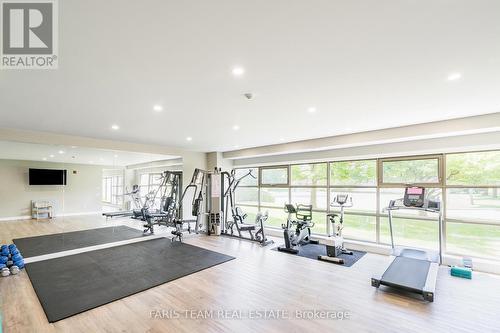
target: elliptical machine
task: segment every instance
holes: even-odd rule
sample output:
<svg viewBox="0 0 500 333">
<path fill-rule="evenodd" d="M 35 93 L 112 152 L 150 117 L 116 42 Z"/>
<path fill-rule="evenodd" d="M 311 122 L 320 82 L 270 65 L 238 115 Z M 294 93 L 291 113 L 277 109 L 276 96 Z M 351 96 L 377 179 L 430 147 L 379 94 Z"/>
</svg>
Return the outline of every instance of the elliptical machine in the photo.
<svg viewBox="0 0 500 333">
<path fill-rule="evenodd" d="M 352 199 L 348 194 L 338 194 L 334 199 L 331 204 L 332 207 L 336 207 L 340 208 L 340 215 L 333 213 L 327 215 L 332 225 L 333 235 L 333 245 L 326 245 L 327 255 L 325 256 L 321 255 L 317 257 L 320 260 L 327 261 L 339 264 L 344 264 L 344 259 L 338 257 L 342 254 L 347 255 L 353 255 L 353 252 L 348 250 L 345 248 L 342 234 L 344 218 L 344 209 L 353 206 Z"/>
<path fill-rule="evenodd" d="M 285 204 L 285 210 L 288 214 L 287 223 L 282 225 L 285 243 L 284 246 L 279 246 L 278 251 L 294 254 L 298 254 L 300 245 L 313 244 L 319 244 L 319 242 L 311 239 L 311 228 L 314 227 L 314 222 L 312 222 L 312 205 L 302 205 L 298 204 L 296 208 L 293 204 Z M 292 214 L 295 214 L 295 220 L 292 219 Z"/>
</svg>

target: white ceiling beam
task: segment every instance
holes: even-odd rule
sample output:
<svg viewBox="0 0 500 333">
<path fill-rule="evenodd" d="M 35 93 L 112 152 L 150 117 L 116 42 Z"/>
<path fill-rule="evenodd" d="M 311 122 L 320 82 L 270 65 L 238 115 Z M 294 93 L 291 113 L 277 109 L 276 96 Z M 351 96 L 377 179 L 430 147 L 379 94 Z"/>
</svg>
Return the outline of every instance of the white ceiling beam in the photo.
<svg viewBox="0 0 500 333">
<path fill-rule="evenodd" d="M 471 134 L 493 132 L 500 131 L 500 112 L 490 114 L 412 125 L 343 135 L 278 144 L 252 148 L 224 152 L 223 157 L 229 159 L 237 159 L 298 153 L 329 150 L 380 144 L 401 142 Z"/>
</svg>

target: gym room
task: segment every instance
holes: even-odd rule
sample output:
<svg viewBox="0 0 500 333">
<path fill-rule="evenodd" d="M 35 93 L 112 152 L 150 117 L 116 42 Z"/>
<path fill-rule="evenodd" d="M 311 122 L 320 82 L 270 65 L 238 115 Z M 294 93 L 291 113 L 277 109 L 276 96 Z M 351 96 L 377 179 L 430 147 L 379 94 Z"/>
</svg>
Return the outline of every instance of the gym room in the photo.
<svg viewBox="0 0 500 333">
<path fill-rule="evenodd" d="M 500 1 L 490 0 L 343 0 L 231 0 L 193 1 L 0 0 L 0 332 L 500 332 Z"/>
</svg>

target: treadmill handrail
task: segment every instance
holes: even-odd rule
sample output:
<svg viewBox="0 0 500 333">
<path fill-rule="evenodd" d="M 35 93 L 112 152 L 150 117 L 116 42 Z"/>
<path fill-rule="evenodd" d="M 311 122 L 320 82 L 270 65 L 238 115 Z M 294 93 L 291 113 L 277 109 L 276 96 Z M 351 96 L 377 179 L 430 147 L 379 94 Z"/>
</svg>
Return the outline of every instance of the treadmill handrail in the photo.
<svg viewBox="0 0 500 333">
<path fill-rule="evenodd" d="M 414 207 L 398 206 L 394 206 L 392 207 L 388 207 L 384 208 L 384 211 L 401 210 L 411 210 L 424 211 L 428 212 L 442 214 L 441 209 L 437 209 L 420 207 Z"/>
<path fill-rule="evenodd" d="M 442 256 L 443 250 L 443 216 L 441 206 L 440 204 L 438 208 L 430 208 L 425 206 L 423 207 L 411 207 L 395 205 L 398 200 L 391 200 L 391 201 L 388 207 L 383 210 L 388 211 L 388 216 L 390 232 L 391 240 L 391 246 L 394 252 L 395 248 L 393 229 L 392 222 L 393 215 L 392 217 L 392 212 L 398 210 L 409 210 L 424 211 L 437 214 L 438 224 L 438 230 L 439 236 L 438 234 L 439 248 L 439 264 L 442 264 L 443 260 Z"/>
</svg>

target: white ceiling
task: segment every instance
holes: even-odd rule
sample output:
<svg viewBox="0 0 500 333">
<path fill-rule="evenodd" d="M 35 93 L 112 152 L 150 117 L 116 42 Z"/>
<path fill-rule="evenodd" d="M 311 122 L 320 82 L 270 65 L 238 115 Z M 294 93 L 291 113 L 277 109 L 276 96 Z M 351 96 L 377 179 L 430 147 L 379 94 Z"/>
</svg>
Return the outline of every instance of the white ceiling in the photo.
<svg viewBox="0 0 500 333">
<path fill-rule="evenodd" d="M 372 0 L 349 1 L 327 0 L 254 0 L 181 1 L 165 0 L 131 1 L 59 0 L 60 26 L 59 69 L 52 71 L 0 71 L 0 126 L 62 133 L 101 138 L 170 145 L 194 150 L 219 151 L 369 130 L 500 111 L 500 1 L 494 0 Z M 243 66 L 247 72 L 240 78 L 234 78 L 230 71 L 235 65 Z M 447 77 L 456 72 L 463 74 L 460 80 L 448 81 Z M 241 95 L 247 92 L 254 92 L 255 98 L 249 102 Z M 151 108 L 158 103 L 164 107 L 164 112 L 156 113 Z M 121 126 L 118 131 L 110 130 L 112 123 Z M 312 114 L 306 111 L 312 105 L 318 110 Z M 238 132 L 232 129 L 232 125 L 240 125 Z"/>
<path fill-rule="evenodd" d="M 34 144 L 4 141 L 0 141 L 0 159 L 17 160 L 43 161 L 61 163 L 71 163 L 95 165 L 116 166 L 122 167 L 132 165 L 166 160 L 176 158 L 175 156 L 171 156 L 154 154 L 96 149 L 72 146 L 56 145 Z"/>
</svg>

